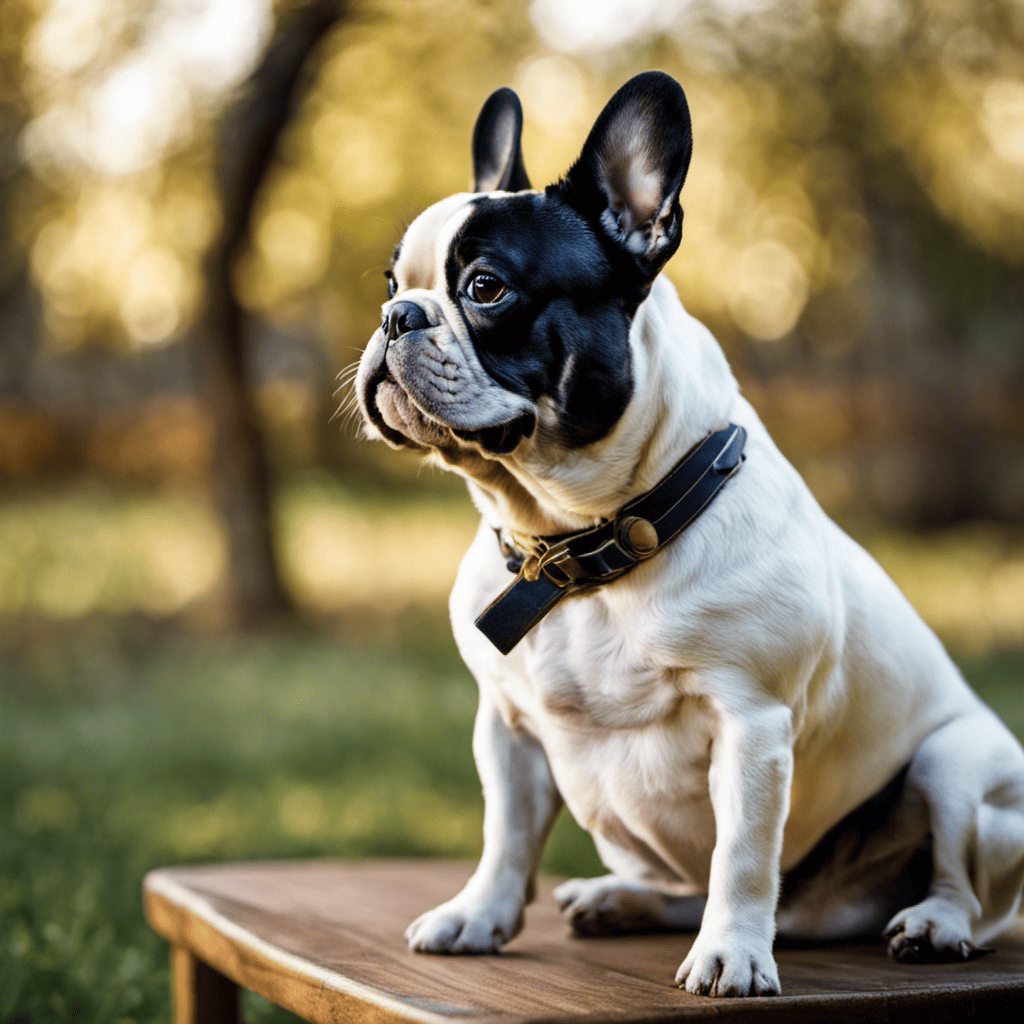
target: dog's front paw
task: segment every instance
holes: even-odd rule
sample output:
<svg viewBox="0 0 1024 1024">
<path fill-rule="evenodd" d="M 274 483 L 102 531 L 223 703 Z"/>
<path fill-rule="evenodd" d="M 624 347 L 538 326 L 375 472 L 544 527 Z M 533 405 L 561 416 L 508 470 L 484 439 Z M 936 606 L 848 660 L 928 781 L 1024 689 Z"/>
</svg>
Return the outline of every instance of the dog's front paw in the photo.
<svg viewBox="0 0 1024 1024">
<path fill-rule="evenodd" d="M 932 897 L 917 905 L 902 910 L 890 922 L 882 935 L 888 942 L 889 955 L 902 962 L 912 963 L 964 961 L 991 951 L 977 946 L 973 941 L 968 918 L 962 910 L 939 898 Z"/>
<path fill-rule="evenodd" d="M 704 939 L 702 932 L 695 941 L 688 955 L 677 972 L 675 981 L 677 986 L 695 994 L 722 997 L 767 996 L 780 994 L 780 984 L 776 965 L 769 944 L 746 941 L 725 935 Z"/>
<path fill-rule="evenodd" d="M 418 952 L 466 954 L 495 952 L 514 937 L 521 930 L 523 919 L 522 902 L 499 898 L 467 898 L 460 895 L 422 915 L 407 928 L 405 935 L 410 949 Z"/>
</svg>

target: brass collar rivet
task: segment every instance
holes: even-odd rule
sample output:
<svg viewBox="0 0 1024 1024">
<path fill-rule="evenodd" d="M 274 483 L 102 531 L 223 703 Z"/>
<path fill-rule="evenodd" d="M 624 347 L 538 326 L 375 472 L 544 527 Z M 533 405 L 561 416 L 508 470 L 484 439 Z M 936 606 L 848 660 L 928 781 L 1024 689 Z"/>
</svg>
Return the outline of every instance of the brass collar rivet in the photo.
<svg viewBox="0 0 1024 1024">
<path fill-rule="evenodd" d="M 652 523 L 642 517 L 627 516 L 620 521 L 617 532 L 619 542 L 633 554 L 642 558 L 654 553 L 658 546 L 659 540 L 657 532 Z"/>
</svg>

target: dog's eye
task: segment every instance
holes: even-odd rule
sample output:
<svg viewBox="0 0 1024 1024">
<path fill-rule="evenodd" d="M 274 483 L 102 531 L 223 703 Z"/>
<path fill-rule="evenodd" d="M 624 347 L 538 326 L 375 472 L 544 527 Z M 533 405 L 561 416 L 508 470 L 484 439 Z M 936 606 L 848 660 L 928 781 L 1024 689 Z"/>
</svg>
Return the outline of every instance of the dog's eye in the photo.
<svg viewBox="0 0 1024 1024">
<path fill-rule="evenodd" d="M 467 286 L 467 293 L 474 302 L 481 304 L 492 304 L 496 302 L 505 294 L 506 288 L 505 284 L 495 276 L 487 273 L 478 273 L 472 277 Z"/>
<path fill-rule="evenodd" d="M 398 288 L 396 279 L 391 271 L 385 271 L 385 276 L 388 282 L 388 295 L 389 299 L 394 297 L 397 292 Z"/>
</svg>

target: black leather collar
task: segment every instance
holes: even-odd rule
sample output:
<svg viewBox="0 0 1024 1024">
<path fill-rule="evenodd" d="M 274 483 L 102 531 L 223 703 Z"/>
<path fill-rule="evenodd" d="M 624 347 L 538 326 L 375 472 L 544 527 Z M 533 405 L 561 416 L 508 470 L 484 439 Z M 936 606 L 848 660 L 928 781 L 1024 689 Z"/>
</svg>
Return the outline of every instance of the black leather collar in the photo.
<svg viewBox="0 0 1024 1024">
<path fill-rule="evenodd" d="M 712 433 L 687 453 L 653 489 L 626 504 L 613 518 L 587 530 L 568 534 L 527 538 L 530 551 L 523 553 L 498 532 L 498 541 L 516 578 L 480 615 L 475 624 L 502 654 L 508 654 L 565 594 L 612 581 L 665 547 L 704 511 L 728 480 L 740 469 L 746 438 L 745 428 L 730 423 L 725 429 Z"/>
</svg>

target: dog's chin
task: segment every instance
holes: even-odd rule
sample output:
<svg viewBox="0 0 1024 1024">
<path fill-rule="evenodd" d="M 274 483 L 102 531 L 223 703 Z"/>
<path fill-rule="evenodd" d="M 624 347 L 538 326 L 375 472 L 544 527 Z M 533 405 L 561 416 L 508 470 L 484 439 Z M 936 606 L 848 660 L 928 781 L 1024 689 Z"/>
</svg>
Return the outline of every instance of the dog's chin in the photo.
<svg viewBox="0 0 1024 1024">
<path fill-rule="evenodd" d="M 443 450 L 458 446 L 460 442 L 477 445 L 487 454 L 498 456 L 511 454 L 523 439 L 531 435 L 536 425 L 536 417 L 531 413 L 525 412 L 507 422 L 475 429 L 463 429 L 446 424 L 425 414 L 413 401 L 409 394 L 388 374 L 377 385 L 372 397 L 371 407 L 376 409 L 375 424 L 387 441 L 397 446 Z"/>
</svg>

